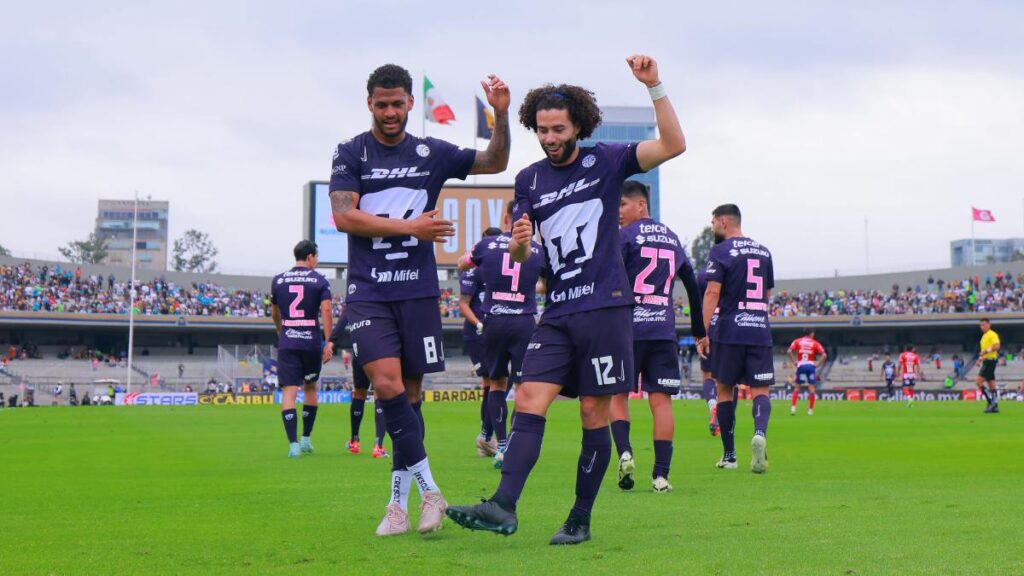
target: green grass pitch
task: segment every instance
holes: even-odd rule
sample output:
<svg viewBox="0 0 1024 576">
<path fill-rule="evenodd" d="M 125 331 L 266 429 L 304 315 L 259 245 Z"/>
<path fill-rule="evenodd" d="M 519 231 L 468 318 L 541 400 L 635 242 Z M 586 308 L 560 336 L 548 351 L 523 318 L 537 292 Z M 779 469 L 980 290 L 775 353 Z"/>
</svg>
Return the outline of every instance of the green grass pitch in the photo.
<svg viewBox="0 0 1024 576">
<path fill-rule="evenodd" d="M 770 472 L 760 477 L 749 472 L 750 402 L 740 402 L 737 433 L 740 470 L 715 470 L 721 442 L 708 434 L 702 402 L 676 402 L 677 428 L 671 494 L 651 494 L 648 478 L 652 457 L 649 410 L 639 402 L 631 403 L 639 482 L 631 494 L 616 488 L 614 460 L 595 507 L 592 541 L 578 547 L 557 548 L 546 545 L 571 506 L 580 435 L 577 402 L 557 402 L 550 412 L 542 455 L 519 505 L 520 531 L 511 538 L 464 530 L 448 521 L 440 533 L 379 539 L 372 534 L 387 502 L 389 462 L 343 451 L 348 432 L 348 404 L 323 407 L 313 437 L 316 453 L 291 462 L 278 413 L 273 406 L 103 407 L 0 410 L 0 574 L 577 574 L 1023 574 L 1021 530 L 1024 525 L 1024 405 L 1004 401 L 1001 415 L 981 414 L 981 403 L 918 403 L 912 410 L 899 403 L 819 403 L 814 417 L 788 415 L 788 403 L 775 403 L 769 434 Z M 428 450 L 436 477 L 450 503 L 466 505 L 491 494 L 500 474 L 473 452 L 478 406 L 465 404 L 425 404 Z M 363 439 L 373 437 L 372 412 L 363 422 Z"/>
</svg>

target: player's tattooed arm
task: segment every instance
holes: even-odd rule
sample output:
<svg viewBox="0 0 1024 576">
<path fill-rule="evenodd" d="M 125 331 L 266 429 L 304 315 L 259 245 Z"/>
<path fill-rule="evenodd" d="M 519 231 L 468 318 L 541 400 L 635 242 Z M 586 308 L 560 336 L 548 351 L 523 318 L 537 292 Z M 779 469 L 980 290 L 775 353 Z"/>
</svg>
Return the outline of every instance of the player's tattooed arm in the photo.
<svg viewBox="0 0 1024 576">
<path fill-rule="evenodd" d="M 413 219 L 409 220 L 373 215 L 358 209 L 359 194 L 355 192 L 334 190 L 330 194 L 333 216 L 337 230 L 358 236 L 369 237 L 414 236 L 422 241 L 443 242 L 447 238 L 454 235 L 454 224 L 450 221 L 433 218 L 439 210 L 428 211 Z"/>
<path fill-rule="evenodd" d="M 490 141 L 486 150 L 477 152 L 469 174 L 494 174 L 502 172 L 507 168 L 510 151 L 510 135 L 508 113 L 510 101 L 510 95 L 508 87 L 501 79 L 492 74 L 488 76 L 488 81 L 481 81 L 488 103 L 494 108 L 494 130 Z"/>
<path fill-rule="evenodd" d="M 638 162 L 642 171 L 648 171 L 668 160 L 682 154 L 686 149 L 685 138 L 678 119 L 669 98 L 662 91 L 660 96 L 655 96 L 653 92 L 661 85 L 657 62 L 649 56 L 639 54 L 628 57 L 626 61 L 636 79 L 652 90 L 652 97 L 656 97 L 654 104 L 659 135 L 658 139 L 639 142 L 636 152 Z"/>
</svg>

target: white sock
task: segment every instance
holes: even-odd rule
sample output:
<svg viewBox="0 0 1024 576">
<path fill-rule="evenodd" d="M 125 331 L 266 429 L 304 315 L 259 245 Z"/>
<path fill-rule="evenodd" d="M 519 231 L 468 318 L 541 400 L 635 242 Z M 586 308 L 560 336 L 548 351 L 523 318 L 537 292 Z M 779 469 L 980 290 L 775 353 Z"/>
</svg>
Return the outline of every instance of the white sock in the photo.
<svg viewBox="0 0 1024 576">
<path fill-rule="evenodd" d="M 400 470 L 396 471 L 392 471 L 391 492 L 391 497 L 388 504 L 398 503 L 403 510 L 408 512 L 408 500 L 412 478 L 412 473 L 407 470 Z"/>
<path fill-rule="evenodd" d="M 717 399 L 712 399 L 707 401 L 707 404 L 709 411 L 714 410 L 717 405 Z"/>
<path fill-rule="evenodd" d="M 421 495 L 426 491 L 440 491 L 434 480 L 429 466 L 428 459 L 424 458 L 422 461 L 408 467 L 408 471 L 410 472 Z"/>
</svg>

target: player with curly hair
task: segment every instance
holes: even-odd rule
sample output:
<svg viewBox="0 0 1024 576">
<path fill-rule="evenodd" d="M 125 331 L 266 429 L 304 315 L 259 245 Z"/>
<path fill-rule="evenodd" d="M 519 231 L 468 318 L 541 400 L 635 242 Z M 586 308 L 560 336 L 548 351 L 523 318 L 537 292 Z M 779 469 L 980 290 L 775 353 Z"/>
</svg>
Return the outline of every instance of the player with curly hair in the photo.
<svg viewBox="0 0 1024 576">
<path fill-rule="evenodd" d="M 582 447 L 577 468 L 576 499 L 565 523 L 551 540 L 550 544 L 577 544 L 590 539 L 591 511 L 611 458 L 611 439 L 608 426 L 612 395 L 631 389 L 633 376 L 632 295 L 619 243 L 618 214 L 622 184 L 628 176 L 651 169 L 685 151 L 684 135 L 659 77 L 657 62 L 646 55 L 632 55 L 626 61 L 636 79 L 647 86 L 655 108 L 660 138 L 636 143 L 580 147 L 577 140 L 588 137 L 601 122 L 601 113 L 592 91 L 569 85 L 549 85 L 530 91 L 520 109 L 520 122 L 535 133 L 546 157 L 519 172 L 515 180 L 515 220 L 508 252 L 513 262 L 526 262 L 536 222 L 543 242 L 548 295 L 546 310 L 533 334 L 522 365 L 522 378 L 516 394 L 516 412 L 504 457 L 500 484 L 492 498 L 478 505 L 449 507 L 448 516 L 464 527 L 510 535 L 518 529 L 516 506 L 528 477 L 539 457 L 549 406 L 559 394 L 579 398 L 582 427 Z"/>
</svg>

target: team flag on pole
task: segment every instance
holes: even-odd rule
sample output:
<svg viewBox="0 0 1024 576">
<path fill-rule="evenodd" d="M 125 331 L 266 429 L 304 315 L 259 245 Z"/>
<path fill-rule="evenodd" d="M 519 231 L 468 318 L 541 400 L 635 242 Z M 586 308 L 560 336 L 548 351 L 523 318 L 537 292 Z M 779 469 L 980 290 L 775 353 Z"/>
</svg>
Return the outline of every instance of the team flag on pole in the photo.
<svg viewBox="0 0 1024 576">
<path fill-rule="evenodd" d="M 972 215 L 973 221 L 984 222 L 994 222 L 996 221 L 993 215 L 990 210 L 983 210 L 972 207 Z"/>
<path fill-rule="evenodd" d="M 476 95 L 477 121 L 477 138 L 490 140 L 493 136 L 495 121 L 493 114 L 488 106 Z"/>
<path fill-rule="evenodd" d="M 448 124 L 456 118 L 452 110 L 445 102 L 443 98 L 427 77 L 424 75 L 424 99 L 426 103 L 425 111 L 426 119 L 431 122 L 442 124 Z"/>
</svg>

